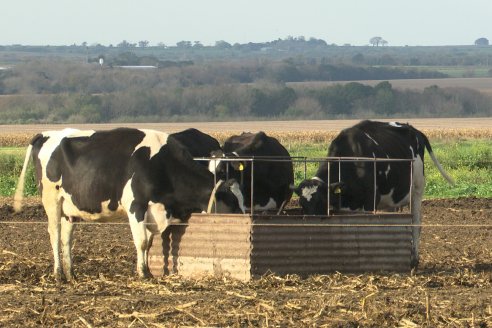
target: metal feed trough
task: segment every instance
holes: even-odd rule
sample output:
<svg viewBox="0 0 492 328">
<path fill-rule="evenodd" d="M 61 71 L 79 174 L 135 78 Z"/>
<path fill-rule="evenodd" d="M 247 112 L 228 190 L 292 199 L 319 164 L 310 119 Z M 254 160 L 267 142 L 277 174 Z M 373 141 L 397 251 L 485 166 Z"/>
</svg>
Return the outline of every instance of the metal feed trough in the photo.
<svg viewBox="0 0 492 328">
<path fill-rule="evenodd" d="M 329 212 L 324 216 L 303 216 L 299 209 L 286 210 L 282 215 L 251 212 L 246 214 L 193 214 L 185 224 L 171 225 L 162 235 L 154 235 L 152 245 L 148 253 L 149 267 L 154 276 L 177 274 L 186 277 L 195 278 L 207 275 L 224 276 L 246 281 L 265 274 L 272 273 L 280 275 L 293 274 L 304 276 L 315 274 L 325 274 L 338 271 L 348 273 L 385 271 L 406 272 L 411 271 L 412 227 L 412 208 L 408 213 L 394 212 L 356 212 L 340 215 Z M 388 159 L 334 158 L 304 159 L 288 159 L 298 163 L 304 163 L 304 177 L 307 162 L 335 161 L 340 163 L 346 161 L 388 161 Z M 273 159 L 243 158 L 251 163 L 253 173 L 255 162 Z"/>
</svg>

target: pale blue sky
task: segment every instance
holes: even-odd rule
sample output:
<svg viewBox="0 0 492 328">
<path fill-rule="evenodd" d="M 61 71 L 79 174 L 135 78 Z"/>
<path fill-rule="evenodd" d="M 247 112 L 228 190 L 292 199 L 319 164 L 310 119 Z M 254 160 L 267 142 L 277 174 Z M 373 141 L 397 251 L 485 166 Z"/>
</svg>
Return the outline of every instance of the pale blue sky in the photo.
<svg viewBox="0 0 492 328">
<path fill-rule="evenodd" d="M 78 0 L 1 0 L 0 45 L 20 44 L 27 45 L 61 45 L 80 44 L 85 41 L 89 44 L 115 45 L 124 40 L 134 43 L 147 39 L 152 46 L 161 42 L 167 45 L 174 45 L 179 41 L 200 41 L 205 45 L 214 45 L 216 40 L 224 40 L 230 43 L 263 42 L 290 36 L 316 37 L 335 44 L 367 45 L 372 36 L 381 36 L 390 46 L 417 45 L 457 45 L 472 44 L 478 37 L 485 37 L 492 41 L 492 0 L 308 0 L 300 1 L 278 0 Z"/>
</svg>

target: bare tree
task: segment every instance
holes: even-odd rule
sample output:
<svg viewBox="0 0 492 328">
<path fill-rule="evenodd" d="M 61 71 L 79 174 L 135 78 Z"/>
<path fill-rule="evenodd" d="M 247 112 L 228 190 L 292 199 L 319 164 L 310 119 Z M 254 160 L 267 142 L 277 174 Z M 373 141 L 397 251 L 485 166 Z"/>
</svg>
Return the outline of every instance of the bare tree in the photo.
<svg viewBox="0 0 492 328">
<path fill-rule="evenodd" d="M 384 41 L 382 37 L 378 36 L 374 36 L 376 37 L 372 37 L 369 41 L 369 43 L 373 45 L 374 46 L 379 46 L 382 42 L 383 41 Z"/>
<path fill-rule="evenodd" d="M 138 46 L 141 48 L 144 48 L 148 46 L 149 45 L 149 41 L 145 40 L 140 41 L 138 42 Z"/>
</svg>

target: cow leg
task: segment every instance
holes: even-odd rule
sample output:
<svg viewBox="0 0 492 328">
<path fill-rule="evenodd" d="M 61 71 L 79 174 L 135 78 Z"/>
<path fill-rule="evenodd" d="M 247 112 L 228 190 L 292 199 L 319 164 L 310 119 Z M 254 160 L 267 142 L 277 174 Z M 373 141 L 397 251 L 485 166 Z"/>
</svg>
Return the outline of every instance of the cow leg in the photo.
<svg viewBox="0 0 492 328">
<path fill-rule="evenodd" d="M 143 278 L 147 278 L 151 277 L 151 275 L 148 267 L 147 256 L 151 234 L 149 230 L 146 227 L 146 222 L 147 221 L 143 220 L 139 222 L 135 216 L 135 215 L 130 213 L 129 216 L 130 225 L 133 238 L 137 253 L 137 265 L 136 270 L 139 277 Z"/>
<path fill-rule="evenodd" d="M 73 236 L 73 232 L 74 226 L 72 218 L 63 217 L 61 220 L 61 237 L 62 253 L 63 269 L 66 279 L 69 281 L 75 280 L 75 277 L 72 266 L 72 256 Z"/>
<path fill-rule="evenodd" d="M 56 281 L 64 281 L 65 279 L 61 265 L 60 252 L 60 229 L 61 209 L 61 205 L 58 201 L 49 199 L 43 195 L 43 203 L 48 219 L 48 231 L 50 236 L 50 240 L 53 253 L 54 263 L 53 270 Z"/>
<path fill-rule="evenodd" d="M 413 217 L 412 238 L 413 245 L 412 250 L 412 258 L 411 262 L 412 268 L 416 268 L 419 263 L 419 247 L 420 243 L 421 223 L 421 204 L 422 196 L 418 196 L 414 193 L 412 204 Z"/>
<path fill-rule="evenodd" d="M 413 268 L 417 267 L 419 263 L 419 247 L 420 243 L 421 223 L 421 205 L 423 197 L 425 186 L 425 178 L 423 172 L 423 162 L 418 155 L 414 162 L 413 167 L 413 174 L 412 207 L 413 220 L 412 235 L 413 244 L 412 253 L 412 257 L 411 264 Z"/>
</svg>

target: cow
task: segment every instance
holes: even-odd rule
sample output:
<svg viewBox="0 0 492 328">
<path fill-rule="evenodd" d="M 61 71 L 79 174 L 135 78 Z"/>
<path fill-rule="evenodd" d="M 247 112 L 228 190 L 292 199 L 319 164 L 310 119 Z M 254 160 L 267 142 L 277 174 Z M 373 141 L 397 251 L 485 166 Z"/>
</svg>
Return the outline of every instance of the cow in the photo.
<svg viewBox="0 0 492 328">
<path fill-rule="evenodd" d="M 198 130 L 194 128 L 190 128 L 179 132 L 170 134 L 169 137 L 176 138 L 179 142 L 185 146 L 193 157 L 200 157 L 204 158 L 221 151 L 222 149 L 219 142 L 213 137 Z M 202 160 L 198 162 L 207 167 L 209 166 L 209 161 Z"/>
<path fill-rule="evenodd" d="M 239 184 L 234 180 L 214 182 L 214 176 L 207 168 L 195 161 L 187 149 L 176 139 L 160 131 L 126 128 L 104 131 L 82 131 L 70 129 L 43 132 L 33 137 L 27 150 L 15 197 L 14 209 L 20 212 L 25 174 L 31 153 L 34 164 L 37 182 L 48 219 L 48 228 L 54 259 L 54 275 L 57 281 L 74 280 L 71 255 L 73 223 L 79 219 L 102 222 L 128 217 L 137 253 L 136 273 L 142 278 L 151 277 L 147 261 L 147 252 L 153 234 L 163 232 L 171 222 L 185 220 L 194 212 L 210 211 L 211 205 L 215 199 L 216 211 L 222 213 L 240 213 L 243 200 Z M 62 255 L 60 259 L 60 244 Z"/>
<path fill-rule="evenodd" d="M 253 164 L 253 201 L 254 210 L 265 211 L 277 209 L 279 213 L 289 201 L 292 195 L 292 191 L 290 187 L 294 180 L 292 160 L 289 153 L 281 143 L 275 138 L 268 136 L 263 131 L 256 133 L 244 132 L 240 135 L 234 135 L 225 140 L 223 147 L 224 156 L 235 159 L 246 158 L 254 158 L 254 163 L 247 161 L 217 161 L 216 166 L 211 168 L 211 171 L 217 170 L 219 177 L 224 177 L 225 173 L 242 183 L 246 209 L 251 207 L 251 173 Z"/>
<path fill-rule="evenodd" d="M 441 174 L 450 184 L 454 184 L 453 180 L 444 170 L 433 153 L 429 140 L 423 133 L 410 125 L 394 122 L 389 123 L 365 120 L 349 128 L 342 130 L 329 146 L 328 154 L 329 158 L 345 157 L 395 159 L 405 159 L 410 161 L 377 161 L 375 165 L 373 161 L 328 161 L 322 162 L 313 178 L 302 181 L 294 191 L 299 197 L 299 201 L 304 213 L 308 215 L 326 215 L 328 207 L 328 191 L 330 191 L 330 207 L 336 210 L 369 211 L 400 208 L 410 203 L 413 214 L 413 224 L 417 226 L 412 229 L 413 246 L 412 255 L 412 266 L 417 267 L 419 259 L 418 252 L 421 220 L 420 215 L 421 203 L 425 187 L 424 166 L 424 153 L 426 149 Z M 331 174 L 328 181 L 328 169 Z M 376 179 L 373 178 L 376 170 Z"/>
</svg>

